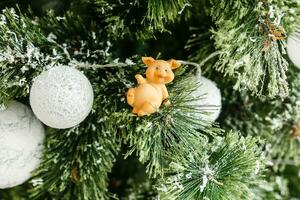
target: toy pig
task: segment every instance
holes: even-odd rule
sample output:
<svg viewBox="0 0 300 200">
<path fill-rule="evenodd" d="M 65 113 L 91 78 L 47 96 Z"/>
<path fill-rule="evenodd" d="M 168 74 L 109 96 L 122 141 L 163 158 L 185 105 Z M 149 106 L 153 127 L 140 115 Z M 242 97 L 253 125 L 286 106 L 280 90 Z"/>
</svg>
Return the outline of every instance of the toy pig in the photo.
<svg viewBox="0 0 300 200">
<path fill-rule="evenodd" d="M 174 73 L 171 71 L 177 68 L 181 65 L 178 61 L 172 59 L 168 61 L 160 60 L 156 60 L 151 57 L 142 57 L 143 63 L 147 66 L 146 75 L 146 79 L 140 74 L 135 75 L 136 81 L 137 79 L 138 86 L 134 88 L 130 88 L 127 93 L 127 101 L 129 105 L 133 107 L 133 113 L 139 116 L 149 115 L 156 112 L 159 108 L 163 101 L 167 99 L 169 96 L 167 89 L 165 85 L 171 82 L 174 78 Z"/>
</svg>

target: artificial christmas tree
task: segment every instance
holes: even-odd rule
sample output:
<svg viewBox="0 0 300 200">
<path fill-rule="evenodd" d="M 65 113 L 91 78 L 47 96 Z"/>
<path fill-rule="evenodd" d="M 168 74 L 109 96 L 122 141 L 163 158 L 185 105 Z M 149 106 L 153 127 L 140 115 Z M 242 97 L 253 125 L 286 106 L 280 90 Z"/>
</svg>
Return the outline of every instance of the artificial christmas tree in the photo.
<svg viewBox="0 0 300 200">
<path fill-rule="evenodd" d="M 0 31 L 0 169 L 0 182 L 10 180 L 0 191 L 0 199 L 10 200 L 27 199 L 56 199 L 103 200 L 110 199 L 133 200 L 156 199 L 183 200 L 300 199 L 300 142 L 299 138 L 300 122 L 300 73 L 297 63 L 297 42 L 289 40 L 300 35 L 300 0 L 158 0 L 141 1 L 137 0 L 67 0 L 19 1 L 1 2 Z M 6 152 L 21 142 L 20 138 L 26 138 L 26 149 L 35 149 L 38 156 L 31 154 L 37 161 L 28 169 L 23 177 L 8 174 L 22 158 Z M 16 101 L 24 103 L 29 114 L 10 123 L 9 112 Z M 37 132 L 21 128 L 34 123 L 39 131 L 38 148 L 36 138 L 28 136 Z M 149 111 L 141 105 L 145 103 L 156 108 Z M 136 91 L 142 84 L 150 90 Z M 4 139 L 11 137 L 9 145 Z M 14 114 L 23 112 L 16 108 Z M 146 74 L 146 78 L 135 74 Z M 29 105 L 33 111 L 29 113 Z"/>
</svg>

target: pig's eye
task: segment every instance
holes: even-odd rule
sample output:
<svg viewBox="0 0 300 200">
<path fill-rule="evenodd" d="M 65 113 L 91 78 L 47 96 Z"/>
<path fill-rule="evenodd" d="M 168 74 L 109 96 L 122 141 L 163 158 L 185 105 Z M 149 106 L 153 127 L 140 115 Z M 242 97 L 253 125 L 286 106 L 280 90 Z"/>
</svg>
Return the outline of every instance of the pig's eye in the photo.
<svg viewBox="0 0 300 200">
<path fill-rule="evenodd" d="M 160 70 L 159 69 L 158 65 L 157 67 L 155 67 L 156 70 Z"/>
</svg>

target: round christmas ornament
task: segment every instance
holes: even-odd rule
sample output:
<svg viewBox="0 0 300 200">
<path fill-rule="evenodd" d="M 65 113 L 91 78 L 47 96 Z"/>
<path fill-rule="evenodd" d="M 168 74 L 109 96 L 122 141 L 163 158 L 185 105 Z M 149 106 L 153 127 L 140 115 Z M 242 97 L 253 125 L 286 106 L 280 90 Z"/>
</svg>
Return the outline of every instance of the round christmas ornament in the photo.
<svg viewBox="0 0 300 200">
<path fill-rule="evenodd" d="M 18 102 L 14 101 L 8 105 L 6 110 L 0 112 L 0 187 L 1 189 L 13 187 L 23 183 L 29 179 L 33 170 L 39 165 L 41 154 L 43 147 L 44 133 L 44 129 L 41 123 L 34 115 L 28 107 Z"/>
<path fill-rule="evenodd" d="M 74 68 L 66 66 L 57 66 L 40 74 L 33 83 L 30 93 L 30 104 L 35 115 L 45 124 L 53 128 L 63 129 L 72 127 L 77 125 L 85 119 L 91 111 L 93 103 L 93 90 L 91 84 L 84 74 Z"/>
<path fill-rule="evenodd" d="M 221 93 L 219 89 L 214 82 L 200 75 L 198 80 L 200 85 L 200 86 L 197 90 L 193 91 L 191 95 L 194 97 L 200 97 L 194 104 L 201 105 L 202 109 L 206 111 L 208 113 L 206 114 L 200 114 L 199 118 L 203 118 L 210 121 L 214 121 L 219 117 L 221 110 Z"/>
<path fill-rule="evenodd" d="M 288 37 L 288 41 L 287 46 L 288 55 L 290 59 L 295 65 L 296 67 L 300 68 L 300 37 L 295 34 L 292 34 L 292 35 Z"/>
<path fill-rule="evenodd" d="M 127 101 L 129 105 L 133 107 L 132 113 L 136 114 L 139 116 L 149 115 L 153 113 L 157 112 L 163 101 L 168 99 L 169 95 L 167 89 L 165 85 L 171 82 L 174 78 L 174 73 L 171 71 L 177 68 L 182 64 L 173 59 L 168 61 L 160 60 L 156 60 L 151 57 L 142 57 L 143 62 L 147 67 L 146 74 L 146 78 L 139 74 L 135 75 L 136 81 L 137 79 L 138 86 L 134 88 L 130 88 L 127 93 Z"/>
</svg>

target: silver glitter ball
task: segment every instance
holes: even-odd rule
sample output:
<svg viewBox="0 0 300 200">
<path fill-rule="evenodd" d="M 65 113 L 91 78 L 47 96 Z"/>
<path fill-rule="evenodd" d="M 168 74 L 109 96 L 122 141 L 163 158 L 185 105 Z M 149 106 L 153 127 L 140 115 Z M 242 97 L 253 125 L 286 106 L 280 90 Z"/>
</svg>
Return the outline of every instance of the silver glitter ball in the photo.
<svg viewBox="0 0 300 200">
<path fill-rule="evenodd" d="M 43 147 L 43 142 L 45 135 L 43 125 L 34 115 L 28 107 L 16 101 L 13 101 L 8 105 L 6 110 L 0 111 L 0 175 L 0 187 L 1 189 L 13 187 L 21 184 L 28 180 L 31 176 L 31 172 L 39 165 Z"/>
<path fill-rule="evenodd" d="M 34 113 L 43 123 L 52 128 L 63 129 L 72 127 L 82 122 L 89 114 L 92 108 L 94 95 L 93 94 L 93 90 L 91 84 L 84 74 L 74 68 L 66 66 L 57 66 L 40 74 L 33 83 L 30 93 L 30 103 Z"/>
</svg>

